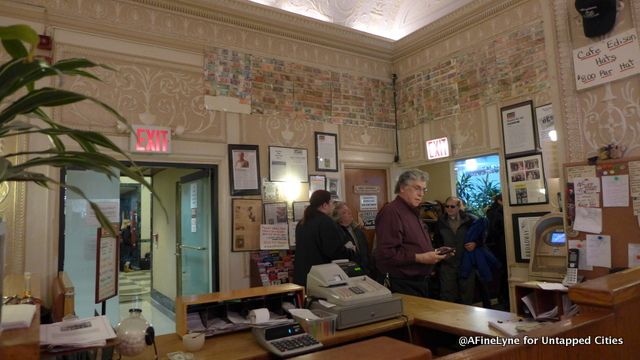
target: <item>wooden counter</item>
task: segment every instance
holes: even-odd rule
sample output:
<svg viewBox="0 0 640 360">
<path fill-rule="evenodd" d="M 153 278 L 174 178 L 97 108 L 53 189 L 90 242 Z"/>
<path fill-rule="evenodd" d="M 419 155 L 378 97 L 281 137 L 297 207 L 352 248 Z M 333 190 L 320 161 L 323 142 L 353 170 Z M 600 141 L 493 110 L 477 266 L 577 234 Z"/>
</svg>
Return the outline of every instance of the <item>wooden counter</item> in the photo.
<svg viewBox="0 0 640 360">
<path fill-rule="evenodd" d="M 350 344 L 299 356 L 294 358 L 297 360 L 350 360 L 354 359 L 383 360 L 391 359 L 398 360 L 422 360 L 431 359 L 431 353 L 429 349 L 411 344 L 384 336 Z"/>
<path fill-rule="evenodd" d="M 495 336 L 499 334 L 488 326 L 488 319 L 501 320 L 515 318 L 514 314 L 435 300 L 405 295 L 402 295 L 405 317 L 401 317 L 343 330 L 338 330 L 334 336 L 321 339 L 322 343 L 327 347 L 331 347 L 384 334 L 392 331 L 406 328 L 408 333 L 410 326 L 418 326 L 459 335 L 486 335 Z M 210 359 L 268 359 L 272 356 L 258 344 L 249 330 L 236 333 L 211 337 L 206 340 L 204 348 L 196 353 L 197 358 Z M 160 358 L 166 357 L 167 352 L 183 351 L 182 340 L 177 334 L 169 334 L 156 337 Z M 145 352 L 134 359 L 147 359 L 152 358 L 152 348 L 148 347 Z"/>
<path fill-rule="evenodd" d="M 501 334 L 488 326 L 488 320 L 502 320 L 517 319 L 516 315 L 512 313 L 453 303 L 405 295 L 402 295 L 403 299 L 404 311 L 410 318 L 413 326 L 431 329 L 461 336 L 473 336 L 477 335 L 498 336 L 502 336 Z"/>
</svg>

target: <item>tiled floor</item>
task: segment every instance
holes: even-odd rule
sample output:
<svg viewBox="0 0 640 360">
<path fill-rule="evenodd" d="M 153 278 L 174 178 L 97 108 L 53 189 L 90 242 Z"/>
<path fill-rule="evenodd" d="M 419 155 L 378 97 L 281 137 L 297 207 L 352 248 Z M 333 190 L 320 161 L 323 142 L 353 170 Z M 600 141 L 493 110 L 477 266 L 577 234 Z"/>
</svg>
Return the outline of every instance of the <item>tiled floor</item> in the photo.
<svg viewBox="0 0 640 360">
<path fill-rule="evenodd" d="M 149 288 L 150 286 L 150 273 L 147 271 L 136 271 L 128 273 L 121 273 L 119 282 L 120 294 L 120 302 L 119 306 L 120 312 L 120 319 L 126 318 L 129 314 L 129 309 L 136 308 L 142 309 L 142 315 L 154 328 L 156 336 L 175 332 L 175 317 L 166 315 L 170 311 L 160 309 L 160 305 L 156 304 L 151 300 Z"/>
</svg>

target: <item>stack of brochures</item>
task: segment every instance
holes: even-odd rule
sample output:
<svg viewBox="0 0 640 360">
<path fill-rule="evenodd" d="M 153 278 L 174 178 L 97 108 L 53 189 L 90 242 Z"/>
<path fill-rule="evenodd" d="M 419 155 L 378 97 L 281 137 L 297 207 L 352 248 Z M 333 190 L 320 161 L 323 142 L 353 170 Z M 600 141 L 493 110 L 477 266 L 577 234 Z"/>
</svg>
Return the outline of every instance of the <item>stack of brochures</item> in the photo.
<svg viewBox="0 0 640 360">
<path fill-rule="evenodd" d="M 70 348 L 98 347 L 105 346 L 107 340 L 115 338 L 116 335 L 106 315 L 88 318 L 69 320 L 40 326 L 40 345 L 48 347 L 48 351 L 61 351 Z"/>
<path fill-rule="evenodd" d="M 559 320 L 559 314 L 558 307 L 556 306 L 549 310 L 545 312 L 541 313 L 537 313 L 535 310 L 536 305 L 535 301 L 535 297 L 534 293 L 531 293 L 521 298 L 526 307 L 525 312 L 531 313 L 532 318 L 536 320 Z"/>
</svg>

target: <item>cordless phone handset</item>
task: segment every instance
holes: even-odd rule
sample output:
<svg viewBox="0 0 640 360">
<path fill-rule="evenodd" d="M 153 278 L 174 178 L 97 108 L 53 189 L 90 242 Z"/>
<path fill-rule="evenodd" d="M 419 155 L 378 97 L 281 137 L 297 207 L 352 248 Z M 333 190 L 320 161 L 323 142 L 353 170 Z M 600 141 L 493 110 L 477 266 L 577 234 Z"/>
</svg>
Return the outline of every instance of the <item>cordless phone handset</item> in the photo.
<svg viewBox="0 0 640 360">
<path fill-rule="evenodd" d="M 563 285 L 568 286 L 575 285 L 578 280 L 578 267 L 579 249 L 568 249 L 568 262 L 566 274 L 562 283 Z"/>
</svg>

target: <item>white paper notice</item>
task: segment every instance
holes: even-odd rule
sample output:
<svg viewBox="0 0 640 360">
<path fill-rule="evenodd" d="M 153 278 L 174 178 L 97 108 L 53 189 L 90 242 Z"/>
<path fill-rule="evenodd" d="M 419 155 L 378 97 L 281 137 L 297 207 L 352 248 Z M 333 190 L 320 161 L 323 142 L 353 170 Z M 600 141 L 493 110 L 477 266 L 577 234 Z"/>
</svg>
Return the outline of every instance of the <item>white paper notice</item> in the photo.
<svg viewBox="0 0 640 360">
<path fill-rule="evenodd" d="M 574 179 L 574 189 L 576 194 L 589 194 L 596 193 L 600 192 L 601 187 L 600 186 L 600 181 L 598 177 L 585 177 L 579 178 Z"/>
<path fill-rule="evenodd" d="M 602 233 L 602 208 L 588 208 L 576 207 L 576 216 L 574 224 L 574 229 L 580 231 L 591 233 Z"/>
<path fill-rule="evenodd" d="M 587 234 L 586 238 L 587 244 L 587 263 L 592 266 L 599 266 L 609 268 L 611 267 L 611 237 L 607 235 L 599 235 Z"/>
<path fill-rule="evenodd" d="M 640 161 L 631 161 L 628 163 L 629 175 L 629 179 L 631 196 L 640 197 Z"/>
<path fill-rule="evenodd" d="M 595 166 L 591 165 L 587 165 L 583 166 L 578 166 L 570 167 L 566 168 L 567 178 L 567 182 L 573 182 L 575 178 L 595 177 L 596 175 Z"/>
<path fill-rule="evenodd" d="M 266 250 L 289 249 L 288 232 L 288 224 L 275 224 L 271 225 L 267 224 L 260 224 L 260 250 Z"/>
<path fill-rule="evenodd" d="M 569 240 L 568 245 L 570 249 L 579 249 L 579 255 L 578 266 L 579 270 L 589 270 L 589 271 L 593 270 L 593 267 L 587 263 L 587 248 L 585 240 Z"/>
<path fill-rule="evenodd" d="M 640 266 L 640 243 L 629 243 L 628 246 L 628 267 L 631 268 Z"/>
<path fill-rule="evenodd" d="M 296 245 L 296 238 L 295 233 L 298 222 L 299 221 L 293 221 L 289 222 L 289 244 L 291 247 L 295 247 Z"/>
<path fill-rule="evenodd" d="M 603 207 L 629 207 L 629 175 L 615 175 L 613 176 L 602 176 L 603 200 Z"/>
<path fill-rule="evenodd" d="M 629 246 L 629 266 L 630 268 L 638 266 L 640 266 L 640 244 L 636 243 L 630 243 Z"/>
</svg>

